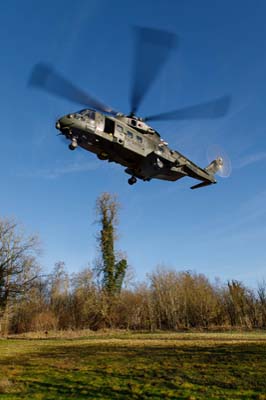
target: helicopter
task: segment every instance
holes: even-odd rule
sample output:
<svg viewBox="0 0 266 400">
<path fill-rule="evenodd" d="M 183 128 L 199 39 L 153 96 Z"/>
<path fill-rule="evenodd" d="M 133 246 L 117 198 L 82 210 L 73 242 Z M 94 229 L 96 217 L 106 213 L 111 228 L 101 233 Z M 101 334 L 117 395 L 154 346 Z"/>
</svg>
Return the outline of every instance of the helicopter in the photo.
<svg viewBox="0 0 266 400">
<path fill-rule="evenodd" d="M 145 181 L 156 179 L 171 181 L 176 181 L 184 177 L 191 177 L 201 182 L 191 186 L 191 190 L 217 183 L 215 173 L 222 175 L 227 168 L 225 157 L 218 156 L 210 162 L 207 167 L 202 168 L 177 151 L 171 149 L 156 130 L 146 122 L 152 121 L 218 118 L 225 116 L 230 106 L 231 97 L 226 95 L 207 102 L 141 118 L 137 113 L 144 96 L 154 81 L 160 70 L 168 58 L 171 51 L 177 47 L 177 38 L 175 34 L 152 28 L 135 27 L 135 66 L 133 75 L 130 101 L 131 105 L 130 113 L 126 114 L 117 111 L 101 102 L 77 87 L 48 64 L 44 63 L 39 63 L 34 66 L 29 81 L 30 86 L 41 89 L 87 107 L 63 116 L 56 121 L 55 127 L 64 137 L 70 141 L 68 148 L 72 151 L 79 147 L 96 154 L 99 159 L 117 163 L 125 167 L 125 172 L 130 175 L 128 182 L 131 186 L 136 183 L 138 179 Z"/>
</svg>

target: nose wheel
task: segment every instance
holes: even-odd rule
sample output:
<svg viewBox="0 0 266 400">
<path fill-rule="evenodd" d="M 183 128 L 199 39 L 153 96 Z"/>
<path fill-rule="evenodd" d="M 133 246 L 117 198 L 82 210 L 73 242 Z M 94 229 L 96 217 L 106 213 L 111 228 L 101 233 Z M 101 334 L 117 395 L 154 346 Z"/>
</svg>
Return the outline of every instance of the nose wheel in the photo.
<svg viewBox="0 0 266 400">
<path fill-rule="evenodd" d="M 135 184 L 137 181 L 136 177 L 132 176 L 132 177 L 128 179 L 128 184 L 131 185 Z"/>
<path fill-rule="evenodd" d="M 76 140 L 74 138 L 71 143 L 70 143 L 68 147 L 69 147 L 69 149 L 73 151 L 74 150 L 76 149 L 78 145 Z"/>
</svg>

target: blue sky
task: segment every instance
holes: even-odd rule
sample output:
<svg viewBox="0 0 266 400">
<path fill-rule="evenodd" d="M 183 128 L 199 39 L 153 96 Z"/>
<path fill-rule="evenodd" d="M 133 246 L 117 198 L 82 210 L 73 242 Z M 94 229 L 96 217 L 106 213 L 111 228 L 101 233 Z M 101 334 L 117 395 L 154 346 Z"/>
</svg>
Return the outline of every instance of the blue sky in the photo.
<svg viewBox="0 0 266 400">
<path fill-rule="evenodd" d="M 1 178 L 0 216 L 14 217 L 25 226 L 27 231 L 40 234 L 43 250 L 41 263 L 49 271 L 57 260 L 64 260 L 69 271 L 76 271 L 92 263 L 97 256 L 96 246 L 95 200 L 103 191 L 116 193 L 122 205 L 119 228 L 120 236 L 118 247 L 125 252 L 140 281 L 159 264 L 179 270 L 189 269 L 204 273 L 212 280 L 217 276 L 223 280 L 235 278 L 254 286 L 266 276 L 266 182 L 265 178 L 266 156 L 266 3 L 262 0 L 223 0 L 158 0 L 154 1 L 90 0 L 48 0 L 44 2 L 29 0 L 11 0 L 0 4 L 1 84 L 1 139 L 0 156 Z M 104 102 L 125 113 L 129 111 L 129 87 L 134 53 L 132 31 L 134 25 L 163 29 L 176 33 L 179 38 L 179 46 L 166 63 L 162 72 L 146 96 L 139 110 L 140 115 L 153 114 L 211 99 L 228 93 L 232 95 L 232 105 L 229 113 L 225 118 L 209 121 L 158 122 L 153 124 L 170 146 L 184 154 L 203 167 L 207 165 L 206 154 L 208 147 L 214 144 L 220 144 L 230 156 L 234 171 L 229 179 L 220 178 L 217 185 L 194 191 L 189 189 L 194 180 L 184 179 L 175 183 L 159 181 L 139 182 L 133 187 L 129 186 L 122 167 L 99 161 L 96 156 L 83 150 L 72 152 L 56 136 L 54 125 L 56 118 L 81 108 L 80 106 L 27 87 L 27 82 L 33 65 L 40 61 L 48 62 L 65 76 Z"/>
</svg>

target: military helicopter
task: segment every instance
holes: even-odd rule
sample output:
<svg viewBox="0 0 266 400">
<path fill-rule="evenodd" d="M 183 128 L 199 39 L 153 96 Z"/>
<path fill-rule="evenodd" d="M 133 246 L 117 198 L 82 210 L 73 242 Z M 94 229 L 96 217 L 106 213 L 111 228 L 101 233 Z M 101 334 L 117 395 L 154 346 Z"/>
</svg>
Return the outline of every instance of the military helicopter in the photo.
<svg viewBox="0 0 266 400">
<path fill-rule="evenodd" d="M 157 131 L 147 124 L 148 121 L 163 120 L 176 120 L 212 118 L 222 117 L 227 113 L 230 103 L 230 96 L 224 96 L 208 102 L 142 118 L 136 115 L 138 109 L 145 95 L 171 52 L 177 45 L 177 36 L 171 33 L 155 29 L 137 27 L 135 31 L 135 65 L 132 82 L 131 99 L 130 97 L 131 109 L 130 114 L 124 114 L 107 106 L 71 83 L 46 63 L 40 63 L 34 66 L 29 83 L 31 85 L 88 107 L 79 111 L 69 113 L 56 121 L 56 128 L 70 141 L 69 150 L 75 150 L 78 146 L 96 154 L 99 159 L 118 163 L 125 167 L 125 172 L 130 175 L 128 182 L 131 186 L 136 183 L 138 178 L 144 181 L 155 179 L 174 181 L 188 176 L 197 179 L 200 183 L 193 185 L 191 190 L 216 183 L 215 174 L 219 172 L 222 176 L 228 168 L 223 157 L 219 156 L 210 162 L 206 168 L 201 168 L 179 152 L 170 148 Z"/>
</svg>

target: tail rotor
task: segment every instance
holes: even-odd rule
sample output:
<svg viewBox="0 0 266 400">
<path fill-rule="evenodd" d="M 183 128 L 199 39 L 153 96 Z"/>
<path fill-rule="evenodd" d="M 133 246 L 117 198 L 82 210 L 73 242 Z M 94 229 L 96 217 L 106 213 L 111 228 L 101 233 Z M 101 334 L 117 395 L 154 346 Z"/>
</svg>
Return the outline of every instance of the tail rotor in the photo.
<svg viewBox="0 0 266 400">
<path fill-rule="evenodd" d="M 206 167 L 206 171 L 212 174 L 216 174 L 220 176 L 221 177 L 226 178 L 230 176 L 232 171 L 232 166 L 231 161 L 228 155 L 225 151 L 224 149 L 217 145 L 212 145 L 214 146 L 209 147 L 207 151 L 207 157 L 208 161 L 210 164 Z"/>
</svg>

